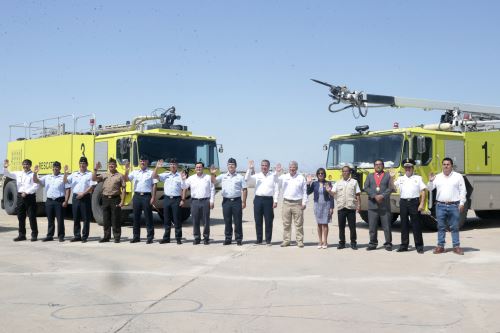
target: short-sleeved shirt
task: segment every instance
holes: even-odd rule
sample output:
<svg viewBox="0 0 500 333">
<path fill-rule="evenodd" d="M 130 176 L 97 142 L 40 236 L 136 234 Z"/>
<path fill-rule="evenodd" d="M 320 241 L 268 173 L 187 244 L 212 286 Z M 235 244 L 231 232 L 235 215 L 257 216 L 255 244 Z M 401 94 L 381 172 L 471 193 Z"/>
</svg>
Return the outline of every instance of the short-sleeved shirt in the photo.
<svg viewBox="0 0 500 333">
<path fill-rule="evenodd" d="M 58 175 L 50 174 L 39 178 L 40 184 L 44 186 L 47 198 L 54 199 L 60 198 L 65 196 L 65 189 L 70 187 L 69 185 L 65 185 L 63 180 L 64 176 L 61 172 Z"/>
<path fill-rule="evenodd" d="M 139 169 L 131 172 L 128 176 L 129 180 L 133 182 L 133 187 L 135 192 L 151 193 L 153 189 L 153 185 L 157 181 L 152 178 L 153 171 L 149 169 L 141 170 L 143 169 Z"/>
<path fill-rule="evenodd" d="M 426 188 L 426 186 L 423 182 L 421 176 L 415 175 L 413 174 L 410 178 L 406 174 L 399 177 L 394 183 L 395 187 L 400 191 L 400 199 L 411 199 L 420 197 L 420 192 Z"/>
<path fill-rule="evenodd" d="M 181 196 L 182 191 L 181 184 L 182 180 L 179 172 L 174 173 L 170 172 L 165 172 L 158 175 L 160 181 L 164 182 L 164 194 L 167 196 Z"/>
<path fill-rule="evenodd" d="M 103 195 L 108 196 L 114 196 L 119 195 L 121 194 L 121 190 L 125 187 L 125 182 L 123 178 L 122 174 L 121 174 L 117 172 L 113 173 L 109 172 L 107 172 L 101 175 L 101 176 L 103 183 Z"/>
<path fill-rule="evenodd" d="M 248 188 L 244 177 L 241 175 L 235 172 L 232 174 L 228 172 L 227 173 L 218 175 L 216 178 L 216 183 L 221 182 L 222 188 L 221 194 L 225 198 L 234 198 L 241 197 L 242 190 Z"/>
<path fill-rule="evenodd" d="M 81 193 L 86 191 L 91 187 L 96 184 L 92 179 L 92 172 L 88 171 L 82 172 L 78 171 L 71 174 L 67 177 L 67 183 L 70 184 L 72 191 L 73 194 Z"/>
</svg>

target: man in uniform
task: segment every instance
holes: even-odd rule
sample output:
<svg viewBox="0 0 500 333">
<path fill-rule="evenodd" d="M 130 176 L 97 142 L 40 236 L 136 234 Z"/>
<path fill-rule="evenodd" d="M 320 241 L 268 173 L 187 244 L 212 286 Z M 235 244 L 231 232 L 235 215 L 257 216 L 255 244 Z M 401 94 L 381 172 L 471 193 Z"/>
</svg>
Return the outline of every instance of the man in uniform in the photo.
<svg viewBox="0 0 500 333">
<path fill-rule="evenodd" d="M 66 164 L 64 167 L 64 175 L 63 182 L 70 184 L 72 195 L 73 218 L 74 222 L 74 237 L 71 242 L 81 241 L 83 243 L 87 242 L 89 234 L 91 214 L 91 195 L 95 182 L 92 181 L 92 173 L 88 169 L 88 161 L 86 157 L 82 156 L 79 161 L 79 171 L 73 172 L 72 174 L 68 174 L 69 168 Z M 83 231 L 81 228 L 81 220 L 83 220 Z"/>
<path fill-rule="evenodd" d="M 263 222 L 265 219 L 265 240 L 267 245 L 271 247 L 274 213 L 273 209 L 277 207 L 278 195 L 278 176 L 274 173 L 270 171 L 270 164 L 269 160 L 261 160 L 261 172 L 256 174 L 255 175 L 254 160 L 249 160 L 248 169 L 245 176 L 245 181 L 248 183 L 251 178 L 255 181 L 254 214 L 256 229 L 256 244 L 261 244 L 263 240 Z"/>
<path fill-rule="evenodd" d="M 370 240 L 367 249 L 368 251 L 375 250 L 378 244 L 377 235 L 378 223 L 379 217 L 384 231 L 385 241 L 384 246 L 387 251 L 392 251 L 391 217 L 390 204 L 390 195 L 393 190 L 389 173 L 384 172 L 384 163 L 380 158 L 374 161 L 374 168 L 375 172 L 368 175 L 364 185 L 364 190 L 368 195 L 368 209 L 369 231 Z"/>
<path fill-rule="evenodd" d="M 126 170 L 124 177 L 125 181 L 129 181 L 133 182 L 133 188 L 134 192 L 133 201 L 133 237 L 130 243 L 135 243 L 140 242 L 140 225 L 141 215 L 144 210 L 145 220 L 146 218 L 147 238 L 147 244 L 153 244 L 154 232 L 152 206 L 156 199 L 156 186 L 157 180 L 153 178 L 153 171 L 149 169 L 148 170 L 149 160 L 146 156 L 140 156 L 140 169 L 132 171 L 129 175 L 130 169 L 130 165 L 127 161 Z"/>
<path fill-rule="evenodd" d="M 225 224 L 225 240 L 223 245 L 230 245 L 232 241 L 233 230 L 232 225 L 234 220 L 234 229 L 235 239 L 238 246 L 242 245 L 243 234 L 242 223 L 242 216 L 243 210 L 246 206 L 247 192 L 247 186 L 244 177 L 236 172 L 237 164 L 235 158 L 229 158 L 227 165 L 228 171 L 227 173 L 216 176 L 216 171 L 215 167 L 211 167 L 212 181 L 215 184 L 222 182 L 222 192 L 221 192 L 223 199 L 222 205 Z"/>
<path fill-rule="evenodd" d="M 4 161 L 4 175 L 15 180 L 17 187 L 17 208 L 16 208 L 19 226 L 18 237 L 14 238 L 14 242 L 26 240 L 26 216 L 28 215 L 31 231 L 31 241 L 37 241 L 38 233 L 36 214 L 36 193 L 39 185 L 33 181 L 33 177 L 34 173 L 31 169 L 32 161 L 26 158 L 22 163 L 23 171 L 17 171 L 11 172 L 8 170 L 9 162 L 6 158 Z"/>
<path fill-rule="evenodd" d="M 45 187 L 46 197 L 45 207 L 48 223 L 48 229 L 47 236 L 41 241 L 52 241 L 55 233 L 55 219 L 57 219 L 57 236 L 60 242 L 64 242 L 65 233 L 64 216 L 64 211 L 68 204 L 70 192 L 69 188 L 66 188 L 64 181 L 64 176 L 61 172 L 61 163 L 57 161 L 52 163 L 53 174 L 46 175 L 38 178 L 39 167 L 37 164 L 34 168 L 34 172 L 33 181 Z"/>
<path fill-rule="evenodd" d="M 290 245 L 292 224 L 292 220 L 295 224 L 297 245 L 300 249 L 304 247 L 303 238 L 304 235 L 303 230 L 303 212 L 306 206 L 308 200 L 307 191 L 307 182 L 304 176 L 298 173 L 298 163 L 292 160 L 289 164 L 289 173 L 281 175 L 278 179 L 279 183 L 279 188 L 283 194 L 283 206 L 282 210 L 283 228 L 283 241 L 280 247 L 286 247 Z M 281 167 L 275 171 L 279 174 L 281 171 Z"/>
<path fill-rule="evenodd" d="M 332 192 L 335 196 L 337 208 L 339 229 L 339 243 L 336 249 L 341 249 L 345 248 L 346 241 L 345 238 L 345 233 L 346 219 L 348 224 L 350 232 L 350 245 L 353 250 L 357 250 L 356 216 L 356 211 L 360 211 L 360 189 L 357 180 L 351 177 L 352 171 L 349 166 L 344 166 L 342 169 L 342 179 L 334 184 L 332 188 Z"/>
<path fill-rule="evenodd" d="M 201 161 L 195 164 L 195 171 L 196 173 L 188 178 L 185 172 L 182 173 L 182 181 L 181 186 L 183 190 L 191 188 L 191 211 L 193 223 L 193 227 L 194 245 L 198 245 L 201 241 L 200 224 L 204 226 L 203 232 L 204 242 L 205 246 L 209 244 L 210 228 L 210 209 L 214 209 L 214 200 L 215 190 L 210 176 L 203 173 L 204 165 Z M 185 200 L 186 191 L 183 191 L 182 199 Z"/>
<path fill-rule="evenodd" d="M 424 209 L 425 197 L 425 192 L 426 186 L 423 182 L 421 176 L 415 175 L 414 172 L 415 161 L 408 158 L 402 161 L 405 171 L 405 175 L 401 176 L 394 182 L 395 188 L 399 190 L 400 194 L 400 209 L 401 231 L 401 244 L 397 252 L 403 252 L 408 251 L 409 241 L 409 218 L 411 218 L 411 223 L 415 246 L 419 254 L 424 254 L 424 245 L 422 235 L 420 212 Z"/>
<path fill-rule="evenodd" d="M 114 242 L 119 244 L 121 235 L 121 207 L 123 207 L 126 194 L 126 185 L 122 174 L 117 171 L 117 162 L 114 158 L 110 158 L 108 162 L 108 169 L 109 171 L 101 175 L 97 175 L 97 171 L 101 169 L 102 165 L 100 162 L 97 162 L 94 170 L 92 178 L 94 182 L 103 182 L 103 188 L 101 197 L 102 203 L 104 236 L 99 241 L 100 243 L 109 242 L 111 238 L 111 225 L 113 229 Z"/>
<path fill-rule="evenodd" d="M 172 222 L 175 227 L 175 237 L 178 245 L 182 244 L 182 231 L 181 210 L 184 203 L 181 197 L 182 193 L 181 183 L 182 181 L 180 173 L 178 171 L 178 164 L 176 159 L 171 159 L 169 164 L 170 172 L 165 172 L 158 175 L 158 170 L 163 164 L 164 162 L 161 158 L 157 163 L 152 177 L 164 183 L 164 206 L 163 208 L 164 212 L 163 216 L 164 222 L 164 232 L 163 239 L 158 242 L 161 244 L 170 243 L 171 228 Z"/>
<path fill-rule="evenodd" d="M 429 176 L 428 190 L 437 189 L 436 202 L 436 215 L 438 223 L 438 242 L 437 246 L 433 251 L 434 254 L 440 254 L 445 252 L 444 248 L 446 232 L 446 225 L 448 224 L 451 231 L 452 240 L 454 253 L 460 255 L 465 254 L 460 247 L 459 232 L 459 226 L 460 214 L 464 212 L 464 207 L 466 200 L 466 190 L 464 178 L 460 173 L 453 171 L 453 160 L 447 157 L 442 160 L 442 173 L 435 175 L 431 173 Z"/>
</svg>

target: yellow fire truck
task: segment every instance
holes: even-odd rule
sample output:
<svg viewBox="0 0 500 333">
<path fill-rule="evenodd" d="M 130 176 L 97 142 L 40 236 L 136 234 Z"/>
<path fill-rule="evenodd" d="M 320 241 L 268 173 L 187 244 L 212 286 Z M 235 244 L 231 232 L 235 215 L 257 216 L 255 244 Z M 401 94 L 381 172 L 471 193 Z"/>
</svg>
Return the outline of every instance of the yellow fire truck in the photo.
<svg viewBox="0 0 500 333">
<path fill-rule="evenodd" d="M 160 169 L 162 173 L 171 158 L 176 158 L 180 169 L 194 170 L 194 162 L 203 161 L 206 167 L 205 173 L 209 173 L 209 167 L 213 165 L 219 170 L 218 152 L 222 152 L 222 146 L 217 144 L 215 137 L 195 135 L 187 130 L 186 126 L 173 124 L 181 117 L 175 113 L 175 107 L 165 109 L 156 109 L 150 116 L 139 116 L 124 124 L 104 126 L 96 126 L 94 114 L 76 117 L 72 115 L 63 116 L 10 126 L 10 140 L 7 151 L 7 157 L 10 161 L 10 171 L 22 170 L 22 160 L 31 159 L 34 165 L 39 165 L 39 176 L 52 173 L 52 163 L 57 160 L 63 165 L 68 165 L 71 171 L 77 171 L 79 167 L 79 158 L 84 155 L 88 158 L 90 170 L 99 161 L 102 165 L 100 172 L 106 172 L 109 157 L 115 158 L 118 163 L 117 170 L 123 174 L 125 170 L 125 164 L 130 161 L 131 171 L 139 167 L 139 156 L 147 156 L 151 164 L 150 167 L 155 167 L 158 160 L 163 159 L 166 166 Z M 2 182 L 3 187 L 1 205 L 8 214 L 15 214 L 17 197 L 16 181 L 4 176 Z M 102 224 L 102 211 L 100 198 L 102 191 L 102 182 L 95 187 L 92 196 L 92 212 L 97 223 Z M 128 181 L 126 201 L 122 211 L 124 215 L 128 215 L 132 208 L 131 204 L 134 190 Z M 157 200 L 154 206 L 159 208 L 158 213 L 162 215 L 163 183 L 159 182 Z M 36 194 L 40 214 L 44 211 L 43 203 L 46 199 L 44 191 L 41 187 Z M 183 221 L 189 217 L 190 200 L 187 200 L 182 212 Z M 89 128 L 80 130 L 82 119 L 90 119 Z M 22 136 L 13 140 L 13 134 L 22 131 Z"/>
<path fill-rule="evenodd" d="M 472 208 L 478 218 L 500 218 L 500 130 L 496 127 L 500 122 L 500 107 L 486 106 L 368 94 L 356 91 L 350 91 L 346 86 L 337 86 L 317 80 L 312 80 L 329 87 L 333 102 L 328 106 L 329 111 L 334 113 L 351 108 L 355 117 L 365 117 L 371 107 L 419 108 L 425 110 L 435 110 L 444 111 L 439 123 L 400 129 L 396 122 L 393 129 L 372 132 L 367 125 L 355 127 L 356 134 L 331 136 L 329 144 L 324 146 L 328 153 L 326 167 L 328 180 L 335 180 L 341 179 L 341 168 L 347 164 L 354 169 L 353 175 L 358 181 L 361 189 L 367 174 L 373 171 L 373 161 L 380 157 L 395 179 L 405 173 L 401 161 L 408 157 L 413 158 L 416 162 L 415 172 L 427 183 L 429 174 L 441 172 L 441 162 L 444 157 L 451 157 L 454 162 L 454 170 L 464 175 L 467 189 L 466 211 L 461 216 L 460 227 L 466 222 L 467 210 Z M 423 221 L 430 229 L 436 229 L 437 223 L 435 217 L 434 192 L 428 195 Z M 399 193 L 393 193 L 390 198 L 393 221 L 397 220 L 399 212 Z M 367 194 L 361 193 L 361 217 L 367 223 Z M 337 108 L 340 103 L 347 104 L 341 108 Z"/>
</svg>

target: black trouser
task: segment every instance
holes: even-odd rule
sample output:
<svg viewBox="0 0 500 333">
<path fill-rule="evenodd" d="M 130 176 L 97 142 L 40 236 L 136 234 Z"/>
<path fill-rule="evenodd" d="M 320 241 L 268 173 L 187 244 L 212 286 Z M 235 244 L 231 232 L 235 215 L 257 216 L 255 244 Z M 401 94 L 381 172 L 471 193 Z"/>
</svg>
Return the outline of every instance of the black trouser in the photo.
<svg viewBox="0 0 500 333">
<path fill-rule="evenodd" d="M 377 236 L 378 230 L 378 221 L 380 217 L 380 219 L 384 233 L 385 241 L 384 246 L 392 246 L 392 229 L 391 222 L 392 215 L 388 209 L 382 208 L 368 210 L 369 228 L 369 232 L 370 240 L 369 244 L 373 246 L 377 246 L 378 244 Z"/>
<path fill-rule="evenodd" d="M 232 238 L 233 230 L 232 225 L 234 220 L 235 229 L 235 241 L 242 241 L 243 237 L 242 224 L 242 204 L 241 197 L 240 197 L 230 199 L 228 198 L 223 198 L 222 206 L 223 210 L 223 215 L 225 223 L 225 240 L 231 240 Z"/>
<path fill-rule="evenodd" d="M 53 238 L 55 233 L 55 219 L 57 219 L 57 235 L 59 239 L 64 239 L 65 235 L 64 216 L 64 208 L 62 205 L 64 201 L 65 197 L 60 197 L 55 199 L 47 198 L 45 204 L 46 212 L 48 223 L 48 227 L 47 238 Z"/>
<path fill-rule="evenodd" d="M 111 239 L 111 228 L 112 226 L 114 239 L 120 239 L 121 235 L 121 208 L 119 205 L 121 201 L 121 197 L 118 195 L 110 197 L 103 195 L 102 199 L 103 219 L 104 239 Z"/>
<path fill-rule="evenodd" d="M 198 199 L 192 199 L 191 204 L 191 211 L 193 223 L 193 235 L 195 240 L 201 240 L 200 229 L 200 224 L 202 223 L 204 227 L 203 232 L 203 238 L 208 241 L 210 233 L 210 202 L 208 198 L 204 199 L 196 200 Z"/>
<path fill-rule="evenodd" d="M 171 231 L 171 226 L 173 222 L 175 229 L 175 238 L 179 241 L 182 237 L 182 232 L 181 209 L 180 204 L 181 198 L 180 196 L 170 197 L 165 195 L 164 202 L 164 208 L 163 206 L 164 214 L 164 227 L 165 231 L 164 232 L 163 239 L 170 239 Z"/>
<path fill-rule="evenodd" d="M 36 194 L 28 194 L 23 198 L 21 194 L 17 194 L 17 214 L 19 225 L 19 236 L 26 237 L 26 216 L 28 216 L 30 224 L 31 232 L 32 237 L 38 237 L 38 231 L 36 215 Z"/>
<path fill-rule="evenodd" d="M 154 236 L 153 216 L 152 211 L 152 207 L 150 202 L 151 198 L 151 194 L 146 192 L 143 196 L 135 192 L 133 199 L 133 214 L 134 218 L 133 225 L 133 239 L 140 239 L 140 227 L 141 215 L 144 210 L 145 220 L 146 218 L 147 238 L 149 240 L 153 240 Z"/>
<path fill-rule="evenodd" d="M 412 227 L 415 246 L 418 249 L 423 249 L 424 244 L 423 243 L 420 213 L 418 212 L 419 198 L 409 199 L 411 200 L 404 199 L 400 199 L 400 209 L 401 231 L 401 246 L 407 248 L 409 244 L 409 218 L 411 219 L 411 223 Z"/>
<path fill-rule="evenodd" d="M 338 242 L 341 244 L 345 244 L 345 232 L 346 220 L 347 220 L 350 232 L 350 240 L 351 244 L 356 244 L 357 240 L 356 227 L 355 221 L 356 217 L 356 210 L 354 209 L 343 208 L 338 210 L 339 237 L 340 241 Z"/>
<path fill-rule="evenodd" d="M 254 201 L 254 215 L 256 227 L 256 234 L 257 242 L 262 242 L 263 238 L 263 218 L 265 221 L 265 237 L 266 243 L 271 243 L 272 238 L 273 224 L 274 215 L 273 204 L 274 204 L 272 196 L 255 196 Z"/>
<path fill-rule="evenodd" d="M 89 234 L 91 213 L 91 195 L 87 194 L 80 199 L 77 198 L 77 194 L 73 194 L 72 203 L 73 209 L 74 231 L 74 238 L 80 238 L 84 240 L 88 238 Z M 80 223 L 83 219 L 83 230 L 81 230 L 81 223 Z"/>
</svg>

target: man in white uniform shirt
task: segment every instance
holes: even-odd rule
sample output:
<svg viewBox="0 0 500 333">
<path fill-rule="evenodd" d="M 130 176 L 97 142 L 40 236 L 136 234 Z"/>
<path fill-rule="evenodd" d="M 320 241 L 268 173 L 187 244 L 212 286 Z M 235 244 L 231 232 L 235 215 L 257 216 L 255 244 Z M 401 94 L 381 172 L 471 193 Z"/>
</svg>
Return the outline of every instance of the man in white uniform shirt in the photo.
<svg viewBox="0 0 500 333">
<path fill-rule="evenodd" d="M 204 163 L 198 161 L 195 166 L 195 171 L 196 173 L 188 178 L 185 172 L 181 173 L 182 181 L 181 186 L 183 190 L 182 200 L 185 200 L 186 191 L 185 190 L 189 188 L 191 189 L 191 211 L 193 223 L 193 232 L 194 240 L 193 244 L 197 245 L 201 243 L 200 224 L 202 223 L 204 227 L 203 232 L 204 244 L 209 245 L 210 227 L 210 209 L 214 209 L 214 200 L 215 190 L 211 176 L 203 173 L 204 167 Z"/>
<path fill-rule="evenodd" d="M 425 192 L 426 186 L 423 182 L 421 176 L 415 175 L 414 172 L 415 161 L 407 158 L 402 162 L 405 170 L 405 174 L 394 181 L 395 188 L 400 192 L 400 209 L 401 231 L 401 244 L 397 252 L 403 252 L 408 251 L 409 243 L 409 217 L 411 220 L 411 224 L 413 232 L 414 241 L 416 250 L 420 254 L 424 254 L 424 245 L 422 235 L 420 212 L 424 209 L 425 197 Z"/>
<path fill-rule="evenodd" d="M 31 231 L 31 241 L 36 241 L 38 236 L 38 231 L 36 215 L 36 193 L 39 185 L 33 181 L 33 177 L 34 173 L 31 169 L 32 161 L 26 158 L 22 163 L 23 171 L 17 171 L 11 172 L 8 170 L 9 164 L 9 160 L 5 159 L 4 162 L 4 175 L 16 181 L 17 189 L 17 208 L 16 208 L 19 226 L 18 237 L 14 238 L 14 241 L 22 241 L 26 240 L 26 216 L 28 215 Z"/>
<path fill-rule="evenodd" d="M 69 185 L 65 185 L 64 180 L 64 176 L 61 172 L 61 162 L 55 161 L 52 166 L 53 174 L 49 174 L 38 178 L 39 167 L 37 164 L 34 168 L 34 172 L 33 181 L 45 187 L 46 197 L 45 207 L 48 223 L 48 229 L 47 236 L 41 241 L 52 241 L 55 233 L 55 219 L 57 219 L 57 236 L 60 242 L 64 242 L 65 233 L 64 216 L 65 209 L 68 203 L 70 194 Z"/>
<path fill-rule="evenodd" d="M 279 176 L 279 187 L 283 197 L 283 204 L 282 215 L 284 232 L 283 233 L 283 241 L 280 247 L 285 247 L 290 245 L 292 220 L 294 222 L 296 230 L 296 236 L 297 246 L 301 248 L 304 247 L 303 238 L 303 211 L 306 207 L 308 198 L 307 193 L 307 182 L 304 176 L 297 173 L 298 167 L 298 163 L 292 160 L 289 164 L 289 173 Z M 281 170 L 276 169 L 277 174 L 281 171 Z"/>
<path fill-rule="evenodd" d="M 436 202 L 436 216 L 438 223 L 438 243 L 433 252 L 435 254 L 440 254 L 445 252 L 444 246 L 445 244 L 446 226 L 448 223 L 451 233 L 453 248 L 453 252 L 459 255 L 464 255 L 463 251 L 460 247 L 459 232 L 459 226 L 460 214 L 464 212 L 464 207 L 466 200 L 466 189 L 463 176 L 459 173 L 453 171 L 453 160 L 447 157 L 442 160 L 442 173 L 435 175 L 431 173 L 429 176 L 428 190 L 437 189 Z"/>
<path fill-rule="evenodd" d="M 263 222 L 265 219 L 265 240 L 267 245 L 271 247 L 274 213 L 273 209 L 277 207 L 278 193 L 278 178 L 276 174 L 269 171 L 270 167 L 270 163 L 269 160 L 261 160 L 261 172 L 256 174 L 255 175 L 254 161 L 250 160 L 245 177 L 245 181 L 248 183 L 251 178 L 255 181 L 254 214 L 256 229 L 256 244 L 262 244 L 263 238 Z"/>
</svg>

